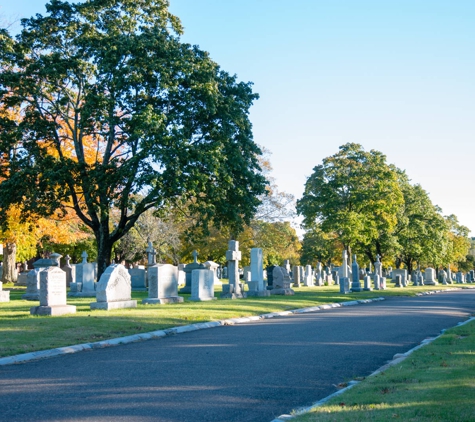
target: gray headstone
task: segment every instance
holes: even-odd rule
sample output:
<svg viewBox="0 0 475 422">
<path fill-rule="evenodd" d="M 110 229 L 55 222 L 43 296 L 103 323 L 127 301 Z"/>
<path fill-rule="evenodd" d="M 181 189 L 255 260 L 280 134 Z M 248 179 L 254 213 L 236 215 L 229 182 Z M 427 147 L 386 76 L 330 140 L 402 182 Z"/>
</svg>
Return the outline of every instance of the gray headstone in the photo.
<svg viewBox="0 0 475 422">
<path fill-rule="evenodd" d="M 193 301 L 204 301 L 217 300 L 214 296 L 214 273 L 212 270 L 202 269 L 192 270 L 192 290 L 190 300 Z"/>
<path fill-rule="evenodd" d="M 131 278 L 126 268 L 119 264 L 111 264 L 103 273 L 97 285 L 96 294 L 97 301 L 90 304 L 90 309 L 99 309 L 106 310 L 124 308 L 135 308 L 137 305 L 137 301 L 131 299 Z"/>
<path fill-rule="evenodd" d="M 157 264 L 148 268 L 149 288 L 149 293 L 148 298 L 142 300 L 142 304 L 158 304 L 179 303 L 183 302 L 183 297 L 178 296 L 178 268 L 169 264 Z"/>
</svg>

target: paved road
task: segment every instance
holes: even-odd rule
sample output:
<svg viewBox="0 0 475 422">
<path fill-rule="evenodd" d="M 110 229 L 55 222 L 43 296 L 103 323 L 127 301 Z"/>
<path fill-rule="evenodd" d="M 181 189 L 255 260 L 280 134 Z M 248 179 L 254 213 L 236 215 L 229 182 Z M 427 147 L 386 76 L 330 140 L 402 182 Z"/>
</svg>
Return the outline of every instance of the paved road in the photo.
<svg viewBox="0 0 475 422">
<path fill-rule="evenodd" d="M 464 320 L 475 310 L 475 291 L 468 290 L 414 298 L 394 298 L 381 302 L 271 319 L 260 322 L 203 330 L 160 339 L 80 353 L 0 368 L 0 421 L 152 421 L 167 422 L 258 421 L 269 422 L 275 417 L 299 407 L 306 406 L 336 391 L 334 385 L 357 376 L 365 376 L 382 366 L 397 353 L 405 352 L 427 337 L 438 335 L 441 329 L 451 327 Z"/>
</svg>

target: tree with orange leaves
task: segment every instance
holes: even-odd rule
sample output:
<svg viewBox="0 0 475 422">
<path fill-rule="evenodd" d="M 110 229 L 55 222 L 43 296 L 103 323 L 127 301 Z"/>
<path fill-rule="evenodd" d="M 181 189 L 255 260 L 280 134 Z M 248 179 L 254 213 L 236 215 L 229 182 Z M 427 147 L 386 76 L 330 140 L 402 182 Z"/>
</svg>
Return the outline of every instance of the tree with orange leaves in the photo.
<svg viewBox="0 0 475 422">
<path fill-rule="evenodd" d="M 94 232 L 98 250 L 98 277 L 110 262 L 112 246 L 133 227 L 140 215 L 150 209 L 185 202 L 191 204 L 193 214 L 199 215 L 198 224 L 205 227 L 209 221 L 232 226 L 235 233 L 249 223 L 259 204 L 259 196 L 265 192 L 265 180 L 257 160 L 262 151 L 253 141 L 249 110 L 257 96 L 249 83 L 237 82 L 237 77 L 224 72 L 203 50 L 180 41 L 182 28 L 178 18 L 168 12 L 169 0 L 129 0 L 73 2 L 53 0 L 46 5 L 47 15 L 22 20 L 23 31 L 14 39 L 4 30 L 0 31 L 0 99 L 9 109 L 18 107 L 23 115 L 18 125 L 8 121 L 0 122 L 0 153 L 8 156 L 7 168 L 0 167 L 9 177 L 0 184 L 0 215 L 13 204 L 21 204 L 25 217 L 29 213 L 47 215 L 70 204 L 83 223 Z M 120 215 L 114 225 L 110 216 L 114 213 Z"/>
</svg>

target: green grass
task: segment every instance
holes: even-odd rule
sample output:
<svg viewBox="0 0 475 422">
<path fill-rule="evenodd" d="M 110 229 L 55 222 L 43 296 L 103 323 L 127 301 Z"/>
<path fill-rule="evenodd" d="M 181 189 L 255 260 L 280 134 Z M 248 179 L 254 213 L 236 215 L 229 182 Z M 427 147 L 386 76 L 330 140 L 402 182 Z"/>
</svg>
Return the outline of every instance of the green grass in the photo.
<svg viewBox="0 0 475 422">
<path fill-rule="evenodd" d="M 68 298 L 68 304 L 77 306 L 77 314 L 54 317 L 39 317 L 28 314 L 31 307 L 39 303 L 20 299 L 26 288 L 5 284 L 4 289 L 10 289 L 11 302 L 0 303 L 0 357 L 70 345 L 103 340 L 139 333 L 146 332 L 199 322 L 210 321 L 295 309 L 328 303 L 385 296 L 412 295 L 423 290 L 433 290 L 434 286 L 412 287 L 402 289 L 390 288 L 384 291 L 363 292 L 345 295 L 339 293 L 338 287 L 334 286 L 309 288 L 303 287 L 294 289 L 297 293 L 293 296 L 273 296 L 265 298 L 249 298 L 241 300 L 221 300 L 205 302 L 191 302 L 188 295 L 183 295 L 186 301 L 181 304 L 159 305 L 142 305 L 140 300 L 148 296 L 146 292 L 133 292 L 133 298 L 138 300 L 138 307 L 134 309 L 124 309 L 108 311 L 91 311 L 89 305 L 95 298 Z M 218 286 L 214 294 L 219 298 L 221 290 Z M 438 289 L 452 286 L 437 286 Z"/>
<path fill-rule="evenodd" d="M 466 325 L 448 330 L 434 342 L 414 352 L 404 361 L 375 376 L 368 378 L 310 413 L 291 419 L 296 422 L 354 421 L 387 421 L 391 420 L 429 422 L 441 421 L 460 422 L 475 421 L 475 322 L 471 322 Z"/>
</svg>

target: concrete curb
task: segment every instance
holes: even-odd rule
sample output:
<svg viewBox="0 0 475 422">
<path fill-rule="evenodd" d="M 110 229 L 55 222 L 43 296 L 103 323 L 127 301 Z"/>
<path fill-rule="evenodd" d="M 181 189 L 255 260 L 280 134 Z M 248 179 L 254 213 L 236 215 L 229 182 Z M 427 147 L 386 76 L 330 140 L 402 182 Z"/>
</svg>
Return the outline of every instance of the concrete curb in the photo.
<svg viewBox="0 0 475 422">
<path fill-rule="evenodd" d="M 257 316 L 242 317 L 210 322 L 198 323 L 145 333 L 138 334 L 96 342 L 62 347 L 58 348 L 0 358 L 0 366 L 23 363 L 29 361 L 53 357 L 55 356 L 114 346 L 164 337 L 199 330 L 222 326 L 253 322 L 265 319 L 304 313 L 313 312 L 345 306 L 351 306 L 386 300 L 383 296 L 378 298 L 327 304 L 287 311 L 264 314 Z"/>
<path fill-rule="evenodd" d="M 323 405 L 331 399 L 340 395 L 361 382 L 362 381 L 353 380 L 348 383 L 347 387 L 337 391 L 310 406 L 296 410 L 290 414 L 283 414 L 270 422 L 283 422 L 288 421 L 295 417 L 309 412 Z M 377 375 L 391 367 L 400 363 L 403 361 L 415 351 L 434 341 L 443 335 L 448 329 L 443 329 L 439 335 L 435 337 L 425 339 L 418 345 L 406 352 L 394 355 L 393 359 L 366 377 L 367 378 Z M 454 288 L 450 289 L 438 290 L 418 293 L 415 295 L 420 296 L 429 295 L 451 291 L 457 291 L 462 290 L 465 288 Z M 449 328 L 453 328 L 464 325 L 472 321 L 475 321 L 475 317 L 471 317 L 465 321 L 460 322 L 455 326 Z M 464 287 L 471 289 L 475 288 L 475 287 Z"/>
</svg>

